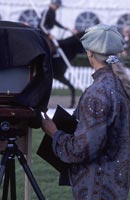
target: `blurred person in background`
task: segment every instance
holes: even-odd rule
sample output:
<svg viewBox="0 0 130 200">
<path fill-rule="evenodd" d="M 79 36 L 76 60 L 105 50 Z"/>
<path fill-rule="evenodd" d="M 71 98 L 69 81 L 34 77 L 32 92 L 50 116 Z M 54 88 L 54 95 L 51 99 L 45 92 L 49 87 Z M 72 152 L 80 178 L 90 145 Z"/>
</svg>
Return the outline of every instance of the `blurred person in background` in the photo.
<svg viewBox="0 0 130 200">
<path fill-rule="evenodd" d="M 74 113 L 74 114 L 79 121 L 73 135 L 66 133 L 61 130 L 58 130 L 53 121 L 45 113 L 45 117 L 42 121 L 42 130 L 51 137 L 53 142 L 52 144 L 55 155 L 60 159 L 70 165 L 68 172 L 69 179 L 73 194 L 75 200 L 127 200 L 130 184 L 130 81 L 128 78 L 123 65 L 120 61 L 118 56 L 123 50 L 124 42 L 121 34 L 117 31 L 116 27 L 102 24 L 100 24 L 86 30 L 85 35 L 80 39 L 90 62 L 95 71 L 93 75 L 94 83 L 86 89 L 80 98 L 78 106 Z"/>
<path fill-rule="evenodd" d="M 52 52 L 55 51 L 55 48 L 53 43 L 51 42 L 55 37 L 56 36 L 52 35 L 51 31 L 54 27 L 55 26 L 56 26 L 65 30 L 69 30 L 70 29 L 66 27 L 59 23 L 56 19 L 56 13 L 57 9 L 59 9 L 62 5 L 62 1 L 60 0 L 51 0 L 51 3 L 48 9 L 44 11 L 42 18 L 40 22 L 40 27 L 44 34 L 48 42 Z"/>
<path fill-rule="evenodd" d="M 125 56 L 130 56 L 130 26 L 124 26 L 123 31 L 124 43 L 125 41 L 124 46 L 124 51 L 122 52 L 122 56 L 127 57 Z"/>
</svg>

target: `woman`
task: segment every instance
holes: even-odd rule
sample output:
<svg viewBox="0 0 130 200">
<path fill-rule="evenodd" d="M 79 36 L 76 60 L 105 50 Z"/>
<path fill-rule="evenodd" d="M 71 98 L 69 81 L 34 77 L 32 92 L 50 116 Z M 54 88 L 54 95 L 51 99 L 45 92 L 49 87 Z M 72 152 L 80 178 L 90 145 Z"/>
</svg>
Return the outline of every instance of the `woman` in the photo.
<svg viewBox="0 0 130 200">
<path fill-rule="evenodd" d="M 45 118 L 42 123 L 42 127 L 45 132 L 53 138 L 53 149 L 56 155 L 64 162 L 70 163 L 69 174 L 70 183 L 72 187 L 74 199 L 77 200 L 125 200 L 128 198 L 130 174 L 130 83 L 126 73 L 117 55 L 123 51 L 123 40 L 120 34 L 114 26 L 99 24 L 99 25 L 89 28 L 81 39 L 82 44 L 86 51 L 90 62 L 95 71 L 93 75 L 94 82 L 91 86 L 87 88 L 81 97 L 75 113 L 74 113 L 79 120 L 79 122 L 73 136 L 57 129 L 55 125 L 45 113 Z"/>
</svg>

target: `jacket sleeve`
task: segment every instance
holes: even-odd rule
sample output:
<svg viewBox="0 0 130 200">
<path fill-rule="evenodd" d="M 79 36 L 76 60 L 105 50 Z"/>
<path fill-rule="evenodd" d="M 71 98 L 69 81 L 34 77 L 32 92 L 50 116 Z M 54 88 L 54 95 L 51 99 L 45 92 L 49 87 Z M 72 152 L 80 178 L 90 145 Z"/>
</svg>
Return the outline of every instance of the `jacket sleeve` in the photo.
<svg viewBox="0 0 130 200">
<path fill-rule="evenodd" d="M 48 10 L 45 10 L 42 17 L 40 24 L 40 27 L 43 32 L 48 35 L 49 34 L 49 30 L 47 29 L 45 24 L 48 13 Z"/>
<path fill-rule="evenodd" d="M 53 137 L 53 150 L 56 155 L 63 161 L 69 163 L 78 163 L 83 161 L 86 160 L 89 162 L 97 158 L 97 157 L 105 146 L 107 137 L 107 126 L 111 123 L 113 112 L 111 101 L 111 99 L 108 95 L 91 92 L 89 92 L 89 96 L 85 94 L 82 99 L 79 105 L 79 116 L 80 116 L 79 120 L 80 120 L 74 133 L 74 135 L 71 135 L 59 130 L 56 133 Z"/>
<path fill-rule="evenodd" d="M 57 21 L 55 19 L 55 25 L 60 28 L 65 29 L 64 26 Z"/>
</svg>

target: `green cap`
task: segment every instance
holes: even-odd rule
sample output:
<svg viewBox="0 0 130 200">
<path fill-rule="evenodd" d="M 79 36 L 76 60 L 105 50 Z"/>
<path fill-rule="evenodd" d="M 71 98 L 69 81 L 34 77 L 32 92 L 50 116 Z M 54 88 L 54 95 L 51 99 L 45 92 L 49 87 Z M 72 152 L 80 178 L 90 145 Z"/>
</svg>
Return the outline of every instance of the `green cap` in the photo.
<svg viewBox="0 0 130 200">
<path fill-rule="evenodd" d="M 116 27 L 117 26 L 113 26 L 104 24 L 99 24 L 92 27 L 91 27 L 85 31 L 85 33 L 81 39 L 81 42 L 85 50 L 89 50 L 96 53 L 110 55 L 119 53 L 123 51 L 124 41 L 121 35 L 118 31 Z"/>
</svg>

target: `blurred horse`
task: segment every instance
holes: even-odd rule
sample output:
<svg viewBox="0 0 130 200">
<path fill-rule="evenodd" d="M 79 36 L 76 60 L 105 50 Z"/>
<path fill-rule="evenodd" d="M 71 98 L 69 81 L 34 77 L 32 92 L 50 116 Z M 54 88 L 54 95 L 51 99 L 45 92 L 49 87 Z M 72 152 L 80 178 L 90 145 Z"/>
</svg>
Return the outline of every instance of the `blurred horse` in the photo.
<svg viewBox="0 0 130 200">
<path fill-rule="evenodd" d="M 70 108 L 74 107 L 75 103 L 75 90 L 74 86 L 70 83 L 70 79 L 69 81 L 65 76 L 65 73 L 67 69 L 68 66 L 66 64 L 63 58 L 59 55 L 60 56 L 53 56 L 52 58 L 52 62 L 54 77 L 57 80 L 69 87 L 71 93 L 71 97 Z M 70 62 L 72 60 L 77 56 L 75 55 L 79 54 L 84 53 L 84 50 L 81 44 L 80 40 L 81 36 L 82 38 L 83 32 L 82 32 L 71 36 L 65 39 L 60 40 L 58 41 L 60 49 L 61 48 Z"/>
</svg>

